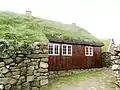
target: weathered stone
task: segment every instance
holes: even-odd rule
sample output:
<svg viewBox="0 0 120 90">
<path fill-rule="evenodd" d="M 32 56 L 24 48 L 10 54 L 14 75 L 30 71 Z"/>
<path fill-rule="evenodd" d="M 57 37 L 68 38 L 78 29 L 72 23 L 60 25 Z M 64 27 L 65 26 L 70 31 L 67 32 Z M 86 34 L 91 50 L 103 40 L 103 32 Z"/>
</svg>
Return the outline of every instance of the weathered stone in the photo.
<svg viewBox="0 0 120 90">
<path fill-rule="evenodd" d="M 48 79 L 48 76 L 40 76 L 40 80 Z"/>
<path fill-rule="evenodd" d="M 5 85 L 5 90 L 10 90 L 11 86 L 12 85 L 9 84 Z"/>
<path fill-rule="evenodd" d="M 41 90 L 37 87 L 32 87 L 32 90 Z"/>
<path fill-rule="evenodd" d="M 41 86 L 49 84 L 48 83 L 48 79 L 44 80 L 41 80 L 40 83 Z"/>
<path fill-rule="evenodd" d="M 10 84 L 15 84 L 17 81 L 18 80 L 12 79 L 8 82 L 10 82 Z"/>
<path fill-rule="evenodd" d="M 119 56 L 111 56 L 111 60 L 115 59 L 119 59 Z"/>
<path fill-rule="evenodd" d="M 8 84 L 10 80 L 10 78 L 0 78 L 0 84 Z"/>
<path fill-rule="evenodd" d="M 48 54 L 30 54 L 32 55 L 27 55 L 28 58 L 32 58 L 37 59 L 44 57 L 48 57 Z"/>
<path fill-rule="evenodd" d="M 16 86 L 12 86 L 10 90 L 22 90 L 22 86 L 20 85 L 14 85 Z"/>
<path fill-rule="evenodd" d="M 42 50 L 38 49 L 39 50 L 35 50 L 31 53 L 35 54 L 38 54 L 44 52 Z"/>
<path fill-rule="evenodd" d="M 36 76 L 40 76 L 40 72 L 39 74 L 35 69 L 34 72 L 35 77 Z"/>
<path fill-rule="evenodd" d="M 0 78 L 4 78 L 4 75 L 2 74 L 0 74 Z"/>
<path fill-rule="evenodd" d="M 9 64 L 13 62 L 13 59 L 9 58 L 10 59 L 4 59 L 5 64 Z"/>
<path fill-rule="evenodd" d="M 11 67 L 17 66 L 17 64 L 13 63 L 11 63 L 10 66 Z"/>
<path fill-rule="evenodd" d="M 14 75 L 19 75 L 20 74 L 20 70 L 16 71 L 11 73 Z"/>
<path fill-rule="evenodd" d="M 38 72 L 42 73 L 40 72 L 48 72 L 48 69 L 39 68 L 38 71 Z"/>
<path fill-rule="evenodd" d="M 44 62 L 48 62 L 48 58 L 42 58 L 41 61 Z"/>
<path fill-rule="evenodd" d="M 27 82 L 26 82 L 22 84 L 22 90 L 30 90 L 30 88 L 31 88 L 29 83 Z"/>
<path fill-rule="evenodd" d="M 21 78 L 20 77 L 20 75 L 14 75 L 16 76 L 12 76 L 12 78 L 17 79 Z"/>
<path fill-rule="evenodd" d="M 0 58 L 9 58 L 9 55 L 5 53 L 4 54 L 0 54 Z"/>
<path fill-rule="evenodd" d="M 40 73 L 41 76 L 47 76 L 49 74 L 47 73 Z"/>
<path fill-rule="evenodd" d="M 32 75 L 34 70 L 34 66 L 29 66 L 27 72 L 28 75 Z"/>
<path fill-rule="evenodd" d="M 25 82 L 25 76 L 22 76 L 18 79 L 22 82 Z"/>
<path fill-rule="evenodd" d="M 33 81 L 29 83 L 31 84 L 30 85 L 33 87 L 40 87 L 40 82 L 38 81 Z"/>
<path fill-rule="evenodd" d="M 18 54 L 18 57 L 24 57 L 24 55 L 22 54 Z"/>
<path fill-rule="evenodd" d="M 48 63 L 40 62 L 40 63 L 39 67 L 42 68 L 48 68 Z"/>
<path fill-rule="evenodd" d="M 11 74 L 13 73 L 9 72 L 5 74 L 5 77 L 11 77 L 13 75 Z"/>
<path fill-rule="evenodd" d="M 18 64 L 18 68 L 26 67 L 28 65 L 26 63 L 22 62 Z"/>
<path fill-rule="evenodd" d="M 9 72 L 9 70 L 5 67 L 3 67 L 1 71 L 2 74 L 5 74 Z"/>
<path fill-rule="evenodd" d="M 120 70 L 120 66 L 115 64 L 115 65 L 112 66 L 112 70 Z"/>
<path fill-rule="evenodd" d="M 19 57 L 16 57 L 16 63 L 19 63 L 23 61 L 23 58 Z"/>
<path fill-rule="evenodd" d="M 34 80 L 34 76 L 27 76 L 27 82 L 29 82 Z"/>
<path fill-rule="evenodd" d="M 48 53 L 49 52 L 48 49 L 43 49 L 43 53 Z"/>
<path fill-rule="evenodd" d="M 27 73 L 27 69 L 28 68 L 24 67 L 22 68 L 21 69 L 21 75 L 25 75 Z"/>
<path fill-rule="evenodd" d="M 35 69 L 38 69 L 39 68 L 38 65 L 35 65 Z"/>
<path fill-rule="evenodd" d="M 9 70 L 10 66 L 11 65 L 6 65 L 6 69 L 7 67 Z"/>
<path fill-rule="evenodd" d="M 4 86 L 2 85 L 0 85 L 0 90 L 3 90 L 4 88 Z"/>
<path fill-rule="evenodd" d="M 116 60 L 114 60 L 114 63 L 120 65 L 120 59 Z"/>
<path fill-rule="evenodd" d="M 0 67 L 4 67 L 5 63 L 4 62 L 0 62 Z"/>
<path fill-rule="evenodd" d="M 26 59 L 25 61 L 24 59 L 24 63 L 29 63 L 30 61 L 30 59 Z"/>
</svg>

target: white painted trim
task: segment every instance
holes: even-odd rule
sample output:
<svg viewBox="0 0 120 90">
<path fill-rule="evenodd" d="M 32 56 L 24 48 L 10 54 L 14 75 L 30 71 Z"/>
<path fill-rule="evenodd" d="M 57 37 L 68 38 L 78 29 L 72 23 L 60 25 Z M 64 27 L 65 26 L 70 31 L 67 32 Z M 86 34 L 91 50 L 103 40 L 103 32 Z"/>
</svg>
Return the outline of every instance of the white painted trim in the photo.
<svg viewBox="0 0 120 90">
<path fill-rule="evenodd" d="M 48 46 L 49 49 L 49 45 L 53 45 L 53 54 L 48 54 L 51 55 L 56 55 L 56 56 L 60 55 L 60 45 L 58 44 L 52 43 L 51 42 Z M 55 54 L 55 45 L 58 45 L 58 54 Z"/>
<path fill-rule="evenodd" d="M 64 44 L 62 44 L 62 56 L 72 56 L 72 45 Z M 66 46 L 66 54 L 63 54 L 63 46 Z M 68 46 L 71 46 L 71 54 L 68 54 Z"/>
<path fill-rule="evenodd" d="M 85 56 L 94 56 L 93 55 L 93 47 L 89 46 L 85 46 Z M 86 48 L 88 48 L 88 55 L 86 53 Z M 91 55 L 90 54 L 90 47 L 92 50 L 91 54 L 92 53 Z"/>
</svg>

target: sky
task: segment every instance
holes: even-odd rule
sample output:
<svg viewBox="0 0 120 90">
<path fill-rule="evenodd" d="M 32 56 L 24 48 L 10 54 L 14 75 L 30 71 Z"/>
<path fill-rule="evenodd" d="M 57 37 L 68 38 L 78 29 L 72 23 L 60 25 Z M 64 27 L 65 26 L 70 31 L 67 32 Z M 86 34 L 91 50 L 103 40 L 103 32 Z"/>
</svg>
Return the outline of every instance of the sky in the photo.
<svg viewBox="0 0 120 90">
<path fill-rule="evenodd" d="M 84 28 L 89 32 L 96 37 L 100 39 L 103 39 L 114 38 L 116 44 L 120 44 L 120 5 L 120 0 L 0 0 L 0 11 L 10 11 L 18 13 L 25 13 L 26 10 L 28 10 L 32 11 L 32 15 L 35 16 L 43 18 L 60 22 L 68 24 L 75 23 L 77 24 L 77 26 Z"/>
</svg>

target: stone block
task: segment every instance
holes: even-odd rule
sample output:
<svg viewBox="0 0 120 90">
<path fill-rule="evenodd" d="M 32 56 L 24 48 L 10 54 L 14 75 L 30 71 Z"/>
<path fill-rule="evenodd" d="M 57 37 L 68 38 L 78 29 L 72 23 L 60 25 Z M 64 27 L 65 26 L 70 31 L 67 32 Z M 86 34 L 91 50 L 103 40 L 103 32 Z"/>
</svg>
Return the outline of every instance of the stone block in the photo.
<svg viewBox="0 0 120 90">
<path fill-rule="evenodd" d="M 12 77 L 12 73 L 10 72 L 9 72 L 5 74 L 5 77 Z"/>
<path fill-rule="evenodd" d="M 42 58 L 41 61 L 44 62 L 48 62 L 48 58 Z"/>
<path fill-rule="evenodd" d="M 6 86 L 5 84 L 5 90 L 10 90 L 11 86 L 11 84 L 7 84 Z"/>
<path fill-rule="evenodd" d="M 14 75 L 19 75 L 20 74 L 20 70 L 16 71 L 11 73 Z"/>
<path fill-rule="evenodd" d="M 115 65 L 112 66 L 112 70 L 120 70 L 120 65 L 115 64 Z"/>
<path fill-rule="evenodd" d="M 42 62 L 41 61 L 39 67 L 42 68 L 48 68 L 48 63 Z"/>
<path fill-rule="evenodd" d="M 36 87 L 32 87 L 32 90 L 40 90 L 40 88 Z"/>
<path fill-rule="evenodd" d="M 9 83 L 10 79 L 11 78 L 0 78 L 0 84 L 4 84 L 4 85 Z"/>
<path fill-rule="evenodd" d="M 20 82 L 25 82 L 25 76 L 22 76 L 19 78 Z"/>
<path fill-rule="evenodd" d="M 15 61 L 16 59 L 16 63 L 19 63 L 23 61 L 24 59 L 21 57 L 16 57 Z"/>
<path fill-rule="evenodd" d="M 14 84 L 18 81 L 16 79 L 12 79 L 8 82 L 10 82 L 10 84 Z"/>
<path fill-rule="evenodd" d="M 13 76 L 11 77 L 18 80 L 20 77 L 20 75 L 14 75 L 16 76 Z"/>
<path fill-rule="evenodd" d="M 42 58 L 47 57 L 48 57 L 48 54 L 31 54 L 26 56 L 29 58 L 38 59 L 44 57 Z"/>
<path fill-rule="evenodd" d="M 0 68 L 5 66 L 5 63 L 4 62 L 0 62 Z"/>
<path fill-rule="evenodd" d="M 41 80 L 40 83 L 41 86 L 47 85 L 48 83 L 48 79 L 44 79 L 46 80 Z"/>
<path fill-rule="evenodd" d="M 27 76 L 27 82 L 29 82 L 34 80 L 34 76 Z"/>
<path fill-rule="evenodd" d="M 22 84 L 22 90 L 30 90 L 30 88 L 31 88 L 29 83 L 27 82 L 26 82 Z"/>
<path fill-rule="evenodd" d="M 13 62 L 13 59 L 9 58 L 10 59 L 4 59 L 5 64 L 9 64 Z"/>
</svg>

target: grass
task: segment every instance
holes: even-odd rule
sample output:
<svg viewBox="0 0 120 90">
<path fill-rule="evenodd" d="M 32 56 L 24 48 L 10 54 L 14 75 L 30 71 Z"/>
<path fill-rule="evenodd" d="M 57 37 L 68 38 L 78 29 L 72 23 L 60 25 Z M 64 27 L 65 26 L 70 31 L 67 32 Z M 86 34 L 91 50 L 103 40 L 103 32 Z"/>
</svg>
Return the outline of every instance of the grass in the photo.
<svg viewBox="0 0 120 90">
<path fill-rule="evenodd" d="M 8 41 L 15 40 L 19 42 L 48 42 L 48 38 L 59 38 L 65 40 L 77 40 L 87 42 L 95 42 L 100 43 L 100 41 L 93 36 L 86 30 L 77 26 L 72 25 L 68 24 L 63 24 L 59 22 L 52 21 L 39 18 L 31 16 L 21 15 L 23 14 L 18 14 L 10 12 L 0 12 L 0 39 L 3 39 Z"/>
<path fill-rule="evenodd" d="M 79 74 L 75 74 L 68 76 L 61 77 L 56 79 L 56 81 L 51 85 L 45 86 L 39 89 L 42 90 L 57 90 L 57 86 L 58 87 L 64 84 L 69 84 L 73 82 L 76 82 L 82 80 L 80 81 L 85 80 L 89 78 L 94 76 L 98 76 L 101 75 L 102 71 L 87 71 Z"/>
</svg>

